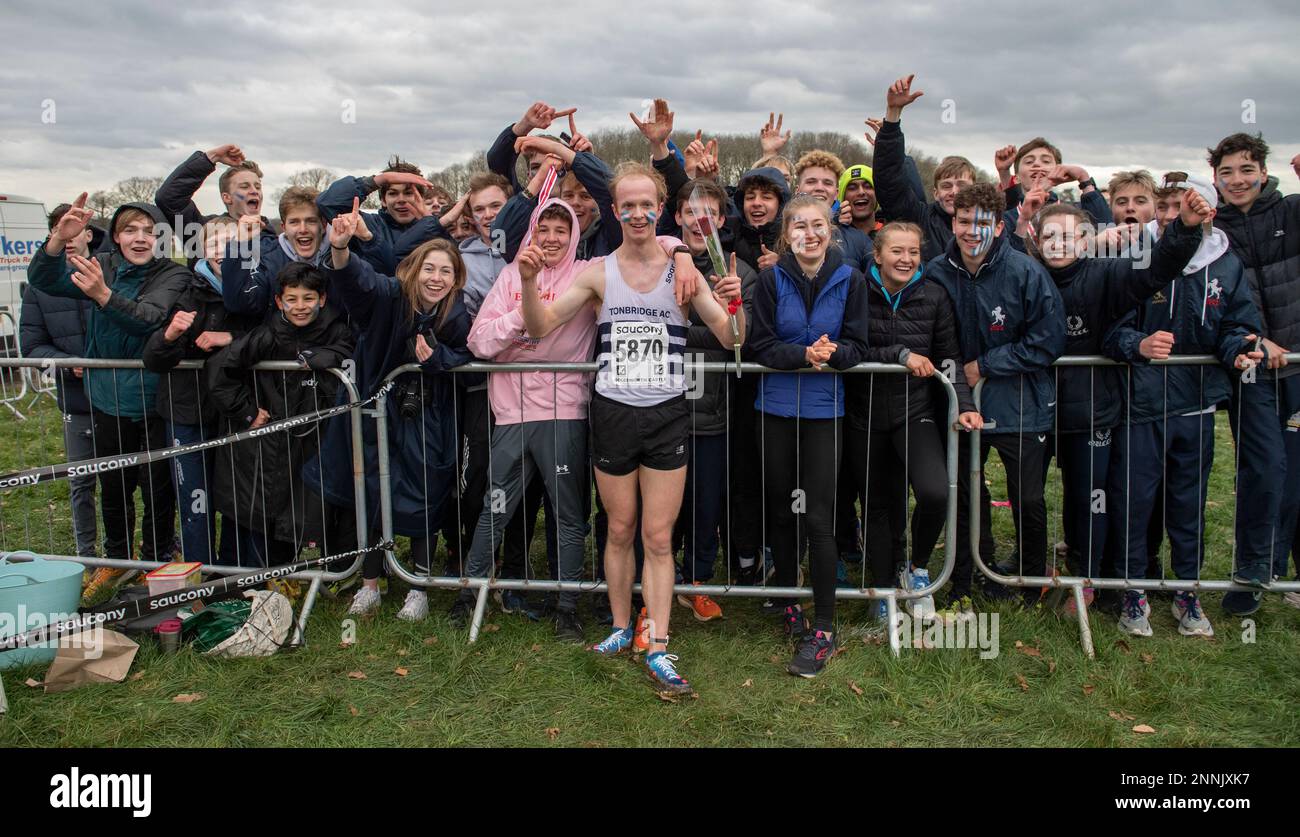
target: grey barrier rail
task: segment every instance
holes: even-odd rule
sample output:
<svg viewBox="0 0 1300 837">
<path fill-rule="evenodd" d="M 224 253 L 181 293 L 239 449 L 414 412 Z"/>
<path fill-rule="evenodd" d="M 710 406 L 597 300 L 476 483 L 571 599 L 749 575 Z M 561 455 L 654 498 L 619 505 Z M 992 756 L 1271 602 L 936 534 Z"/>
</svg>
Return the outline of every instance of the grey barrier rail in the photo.
<svg viewBox="0 0 1300 837">
<path fill-rule="evenodd" d="M 359 571 L 363 559 L 359 557 L 344 568 L 333 570 L 311 570 L 289 577 L 307 583 L 290 645 L 304 644 L 307 623 L 323 585 L 344 581 Z M 87 358 L 0 358 L 0 369 L 36 370 L 58 374 L 58 370 L 84 369 L 119 370 L 142 370 L 143 361 Z M 358 406 L 348 410 L 353 447 L 352 465 L 354 514 L 357 547 L 364 549 L 368 532 L 365 513 L 364 463 L 361 442 L 362 424 Z M 165 566 L 167 562 L 44 553 L 37 549 L 0 551 L 0 556 L 15 561 L 30 560 L 28 554 L 33 553 L 43 560 L 71 561 L 90 567 L 135 571 L 147 571 Z M 254 373 L 301 373 L 311 371 L 303 364 L 286 361 L 265 361 L 252 366 Z M 252 566 L 243 563 L 242 557 L 237 557 L 235 565 L 216 564 L 201 559 L 203 573 L 228 576 L 246 573 Z M 349 404 L 361 401 L 349 375 L 341 369 L 329 369 L 329 373 L 338 379 L 348 396 Z M 204 366 L 200 360 L 186 360 L 177 364 L 175 370 L 191 370 L 197 375 Z M 216 553 L 215 543 L 209 543 L 209 553 Z M 222 532 L 222 537 L 230 537 L 231 533 Z M 209 514 L 217 514 L 209 505 Z M 165 448 L 152 448 L 159 452 Z"/>
<path fill-rule="evenodd" d="M 14 405 L 21 402 L 27 395 L 29 384 L 27 371 L 23 369 L 15 386 L 17 391 L 11 392 L 11 381 L 0 377 L 0 405 L 8 409 L 19 420 L 24 420 L 26 416 Z M 7 322 L 16 348 L 18 345 L 19 328 L 14 315 L 6 308 L 0 308 L 0 321 Z"/>
<path fill-rule="evenodd" d="M 981 496 L 981 431 L 971 432 L 968 477 L 970 523 L 968 535 L 973 564 L 983 576 L 998 584 L 1018 588 L 1049 588 L 1067 592 L 1073 596 L 1082 649 L 1090 658 L 1096 656 L 1085 598 L 1085 587 L 1093 589 L 1227 592 L 1232 591 L 1257 592 L 1287 592 L 1300 591 L 1300 581 L 1275 580 L 1261 588 L 1243 585 L 1227 579 L 1204 579 L 1199 577 L 1195 579 L 1110 578 L 1060 574 L 1038 576 L 1002 573 L 984 561 L 980 551 L 982 501 Z M 1053 363 L 1053 368 L 1086 367 L 1115 367 L 1127 369 L 1129 365 L 1101 356 L 1065 356 Z M 1211 355 L 1185 355 L 1150 361 L 1150 366 L 1223 366 L 1218 358 Z M 973 390 L 976 405 L 980 405 L 985 380 L 981 379 Z M 1287 363 L 1300 363 L 1300 353 L 1288 353 Z M 1023 571 L 1023 556 L 1020 567 Z M 1234 523 L 1236 514 L 1234 501 Z"/>
<path fill-rule="evenodd" d="M 901 621 L 898 617 L 898 602 L 933 595 L 950 578 L 956 557 L 958 406 L 956 391 L 947 377 L 936 369 L 932 379 L 940 383 L 947 395 L 946 470 L 947 481 L 946 514 L 943 567 L 927 587 L 915 589 L 884 587 L 838 588 L 835 595 L 841 599 L 874 599 L 886 602 L 889 643 L 894 656 L 901 650 Z M 413 572 L 402 565 L 393 549 L 386 554 L 386 566 L 390 573 L 413 587 L 428 588 L 475 589 L 476 601 L 470 628 L 470 642 L 476 641 L 485 614 L 488 597 L 493 590 L 602 593 L 608 589 L 603 581 L 563 581 L 552 579 L 507 579 L 494 577 L 438 576 Z M 362 412 L 376 421 L 377 450 L 382 540 L 393 541 L 386 403 L 382 398 Z M 810 587 L 777 587 L 764 584 L 753 586 L 726 584 L 675 585 L 674 594 L 720 597 L 806 597 L 813 594 Z M 456 374 L 539 372 L 596 372 L 597 363 L 499 363 L 475 362 L 450 370 Z M 738 366 L 733 362 L 687 361 L 687 374 L 716 374 L 735 375 Z M 843 373 L 866 374 L 912 374 L 904 365 L 864 363 Z M 741 363 L 741 374 L 791 373 L 751 363 Z M 403 373 L 419 371 L 418 364 L 409 364 L 393 370 L 384 378 L 385 384 Z M 796 371 L 801 375 L 842 374 L 830 369 L 819 371 L 809 368 Z M 863 559 L 866 550 L 864 531 Z"/>
</svg>

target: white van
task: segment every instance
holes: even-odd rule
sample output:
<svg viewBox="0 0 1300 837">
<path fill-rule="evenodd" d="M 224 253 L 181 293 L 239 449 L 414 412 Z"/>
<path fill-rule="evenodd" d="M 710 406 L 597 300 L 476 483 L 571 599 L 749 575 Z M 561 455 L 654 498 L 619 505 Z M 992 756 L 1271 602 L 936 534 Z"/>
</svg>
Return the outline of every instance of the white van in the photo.
<svg viewBox="0 0 1300 837">
<path fill-rule="evenodd" d="M 16 354 L 16 335 L 15 328 L 21 307 L 22 294 L 26 284 L 28 263 L 47 237 L 48 233 L 46 209 L 42 203 L 32 198 L 0 193 L 0 310 L 8 314 L 0 314 L 0 347 L 7 353 Z"/>
</svg>

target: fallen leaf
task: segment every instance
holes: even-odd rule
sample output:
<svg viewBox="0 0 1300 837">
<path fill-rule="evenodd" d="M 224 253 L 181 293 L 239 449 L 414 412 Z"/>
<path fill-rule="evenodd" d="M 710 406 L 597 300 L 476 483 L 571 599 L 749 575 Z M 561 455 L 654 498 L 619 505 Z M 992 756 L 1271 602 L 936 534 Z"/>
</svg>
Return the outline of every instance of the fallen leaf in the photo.
<svg viewBox="0 0 1300 837">
<path fill-rule="evenodd" d="M 1108 712 L 1108 715 L 1111 719 L 1119 721 L 1128 721 L 1135 720 L 1135 717 L 1124 713 L 1117 712 L 1112 710 Z"/>
<path fill-rule="evenodd" d="M 536 653 L 541 652 L 543 647 L 540 643 L 536 643 L 531 646 L 531 652 Z"/>
<path fill-rule="evenodd" d="M 397 649 L 396 654 L 399 656 L 405 656 L 409 653 L 407 649 Z"/>
<path fill-rule="evenodd" d="M 31 678 L 29 678 L 25 681 L 25 685 L 29 687 L 36 688 L 42 687 L 44 684 Z"/>
<path fill-rule="evenodd" d="M 1017 683 L 1023 692 L 1028 692 L 1030 687 L 1023 675 L 1018 673 L 1015 675 Z"/>
<path fill-rule="evenodd" d="M 347 677 L 354 680 L 362 680 L 367 679 L 366 673 L 359 671 L 353 671 L 348 674 Z"/>
<path fill-rule="evenodd" d="M 560 733 L 560 729 L 557 727 L 550 727 L 545 730 L 546 734 L 550 740 L 555 740 Z"/>
<path fill-rule="evenodd" d="M 781 661 L 781 657 L 774 654 L 770 656 L 770 662 L 774 664 L 779 664 Z"/>
<path fill-rule="evenodd" d="M 1144 653 L 1140 655 L 1140 658 L 1144 664 L 1151 664 L 1154 660 L 1153 655 L 1148 653 Z"/>
<path fill-rule="evenodd" d="M 352 716 L 355 717 L 359 715 L 359 710 L 354 705 L 349 705 L 349 711 Z"/>
<path fill-rule="evenodd" d="M 483 631 L 488 632 L 496 632 L 500 630 L 500 626 L 494 623 L 489 623 L 483 626 Z"/>
<path fill-rule="evenodd" d="M 861 697 L 864 693 L 864 690 L 853 681 L 849 681 L 848 687 L 857 695 Z"/>
<path fill-rule="evenodd" d="M 1024 647 L 1024 643 L 1020 640 L 1016 640 L 1013 646 L 1017 649 Z"/>
<path fill-rule="evenodd" d="M 344 639 L 339 644 L 339 649 L 347 649 L 355 644 L 355 639 Z"/>
<path fill-rule="evenodd" d="M 175 696 L 171 701 L 175 703 L 187 704 L 199 701 L 205 698 L 205 693 L 186 693 Z"/>
<path fill-rule="evenodd" d="M 429 646 L 436 644 L 438 640 L 437 636 L 431 636 L 424 638 L 423 643 L 424 645 Z"/>
<path fill-rule="evenodd" d="M 1082 688 L 1084 695 L 1089 695 L 1093 694 L 1095 690 L 1095 686 L 1088 683 L 1084 683 Z"/>
<path fill-rule="evenodd" d="M 1056 668 L 1056 664 L 1055 661 L 1049 658 L 1048 661 L 1048 670 L 1049 674 L 1053 674 Z"/>
<path fill-rule="evenodd" d="M 393 671 L 397 676 L 404 677 L 408 675 L 409 671 L 407 668 L 399 666 Z"/>
<path fill-rule="evenodd" d="M 1157 732 L 1153 727 L 1145 724 L 1140 724 L 1133 727 L 1132 732 L 1140 734 L 1149 734 Z"/>
<path fill-rule="evenodd" d="M 749 688 L 753 686 L 752 679 L 747 678 L 741 685 L 742 688 Z"/>
<path fill-rule="evenodd" d="M 1037 658 L 1041 656 L 1041 651 L 1037 648 L 1033 646 L 1027 646 L 1017 643 L 1017 647 L 1020 652 L 1028 656 Z"/>
<path fill-rule="evenodd" d="M 1122 652 L 1127 654 L 1131 652 L 1131 649 L 1128 643 L 1124 640 L 1120 639 L 1114 643 L 1114 647 L 1118 649 Z"/>
<path fill-rule="evenodd" d="M 137 681 L 143 678 L 144 674 L 141 672 L 137 671 L 128 678 L 132 681 Z"/>
</svg>

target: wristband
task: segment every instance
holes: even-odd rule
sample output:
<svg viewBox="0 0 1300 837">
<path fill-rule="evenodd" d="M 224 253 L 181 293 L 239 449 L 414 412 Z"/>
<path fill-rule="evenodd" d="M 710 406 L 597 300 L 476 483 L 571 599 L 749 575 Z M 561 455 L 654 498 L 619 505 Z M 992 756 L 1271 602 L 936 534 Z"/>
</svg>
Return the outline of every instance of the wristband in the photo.
<svg viewBox="0 0 1300 837">
<path fill-rule="evenodd" d="M 691 250 L 687 246 L 683 245 L 679 245 L 672 251 L 674 257 L 680 254 L 684 254 L 688 256 L 688 257 L 692 256 Z"/>
<path fill-rule="evenodd" d="M 1078 184 L 1081 195 L 1088 187 L 1097 188 L 1096 180 L 1090 176 L 1087 180 L 1083 181 Z"/>
<path fill-rule="evenodd" d="M 330 248 L 337 251 L 347 251 L 350 249 L 346 246 L 342 247 L 337 247 L 331 243 Z"/>
<path fill-rule="evenodd" d="M 526 185 L 520 189 L 520 194 L 528 201 L 534 201 L 537 196 L 530 192 Z"/>
</svg>

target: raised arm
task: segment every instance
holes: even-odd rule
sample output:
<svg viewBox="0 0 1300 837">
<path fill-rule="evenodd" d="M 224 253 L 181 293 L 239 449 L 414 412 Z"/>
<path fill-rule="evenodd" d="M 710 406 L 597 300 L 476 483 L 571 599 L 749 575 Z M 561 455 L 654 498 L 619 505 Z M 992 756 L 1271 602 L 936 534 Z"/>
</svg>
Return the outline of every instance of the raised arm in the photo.
<svg viewBox="0 0 1300 837">
<path fill-rule="evenodd" d="M 525 324 L 530 336 L 536 339 L 543 338 L 575 316 L 583 306 L 601 297 L 604 289 L 604 261 L 594 262 L 582 271 L 572 285 L 548 306 L 544 306 L 538 296 L 536 278 L 543 265 L 543 253 L 534 243 L 522 250 L 517 261 L 521 279 L 521 305 Z"/>
</svg>

